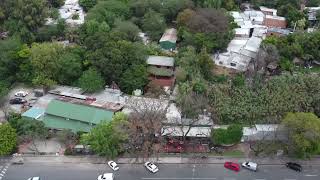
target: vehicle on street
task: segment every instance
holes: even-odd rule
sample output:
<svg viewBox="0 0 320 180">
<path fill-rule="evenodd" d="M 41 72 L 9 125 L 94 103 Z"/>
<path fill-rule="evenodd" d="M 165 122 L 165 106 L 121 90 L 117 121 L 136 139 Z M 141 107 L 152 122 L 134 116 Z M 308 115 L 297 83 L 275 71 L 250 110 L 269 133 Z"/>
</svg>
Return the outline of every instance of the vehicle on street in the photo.
<svg viewBox="0 0 320 180">
<path fill-rule="evenodd" d="M 30 177 L 32 178 L 28 178 L 28 180 L 41 180 L 40 177 Z"/>
<path fill-rule="evenodd" d="M 105 173 L 101 175 L 99 175 L 97 180 L 114 180 L 114 176 L 113 173 Z"/>
<path fill-rule="evenodd" d="M 235 171 L 239 171 L 240 169 L 240 168 L 239 164 L 231 162 L 225 162 L 224 165 L 225 168 Z"/>
<path fill-rule="evenodd" d="M 289 163 L 286 163 L 286 167 L 287 167 L 296 171 L 297 171 L 301 172 L 302 170 L 302 166 L 300 164 L 291 162 L 287 162 Z"/>
<path fill-rule="evenodd" d="M 21 98 L 12 98 L 14 99 L 10 99 L 9 103 L 12 104 L 23 104 L 27 102 L 27 101 Z"/>
<path fill-rule="evenodd" d="M 252 162 L 248 161 L 242 163 L 242 167 L 243 167 L 250 170 L 255 171 L 257 171 L 257 163 Z"/>
<path fill-rule="evenodd" d="M 146 162 L 144 165 L 147 169 L 153 173 L 155 173 L 159 171 L 158 167 L 153 163 L 151 162 Z"/>
<path fill-rule="evenodd" d="M 108 161 L 107 163 L 111 169 L 115 171 L 119 170 L 119 166 L 115 163 L 117 162 L 112 161 Z"/>
<path fill-rule="evenodd" d="M 28 92 L 23 91 L 19 91 L 15 93 L 15 96 L 18 97 L 24 97 L 28 95 Z"/>
</svg>

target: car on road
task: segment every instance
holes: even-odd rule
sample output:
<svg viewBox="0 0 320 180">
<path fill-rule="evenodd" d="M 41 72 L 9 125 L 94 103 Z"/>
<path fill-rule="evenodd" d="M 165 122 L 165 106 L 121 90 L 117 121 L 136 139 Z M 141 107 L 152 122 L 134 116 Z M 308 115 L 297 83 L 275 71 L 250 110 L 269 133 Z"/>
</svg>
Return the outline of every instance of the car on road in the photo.
<svg viewBox="0 0 320 180">
<path fill-rule="evenodd" d="M 98 176 L 97 180 L 114 180 L 114 176 L 113 173 L 105 173 L 103 174 Z"/>
<path fill-rule="evenodd" d="M 239 164 L 231 162 L 225 162 L 224 165 L 225 168 L 235 171 L 239 171 L 240 169 L 240 168 Z"/>
<path fill-rule="evenodd" d="M 119 170 L 119 166 L 115 163 L 117 162 L 112 161 L 108 161 L 107 163 L 111 169 L 115 171 Z"/>
<path fill-rule="evenodd" d="M 243 167 L 250 170 L 255 171 L 257 171 L 257 163 L 252 162 L 248 161 L 247 161 L 245 162 L 244 162 L 241 164 L 242 166 Z"/>
<path fill-rule="evenodd" d="M 12 98 L 14 99 L 10 99 L 9 103 L 12 104 L 23 104 L 27 102 L 27 101 L 21 98 Z"/>
<path fill-rule="evenodd" d="M 41 180 L 40 177 L 30 177 L 32 178 L 28 178 L 28 180 Z"/>
<path fill-rule="evenodd" d="M 147 169 L 153 173 L 155 173 L 159 171 L 158 167 L 153 163 L 151 162 L 146 162 L 144 165 Z"/>
<path fill-rule="evenodd" d="M 15 96 L 18 97 L 24 97 L 28 95 L 28 92 L 23 91 L 19 91 L 15 93 Z"/>
<path fill-rule="evenodd" d="M 287 164 L 286 162 L 286 167 L 287 167 L 296 171 L 297 171 L 301 172 L 302 170 L 302 166 L 300 164 L 292 162 L 288 162 Z"/>
</svg>

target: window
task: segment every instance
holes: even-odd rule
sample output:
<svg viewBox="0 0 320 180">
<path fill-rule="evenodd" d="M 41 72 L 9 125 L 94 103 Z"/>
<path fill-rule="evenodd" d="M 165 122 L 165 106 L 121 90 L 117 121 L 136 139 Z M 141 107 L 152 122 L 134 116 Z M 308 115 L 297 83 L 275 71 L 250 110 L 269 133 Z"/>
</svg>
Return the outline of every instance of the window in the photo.
<svg viewBox="0 0 320 180">
<path fill-rule="evenodd" d="M 236 67 L 236 64 L 234 63 L 230 63 L 231 66 Z"/>
</svg>

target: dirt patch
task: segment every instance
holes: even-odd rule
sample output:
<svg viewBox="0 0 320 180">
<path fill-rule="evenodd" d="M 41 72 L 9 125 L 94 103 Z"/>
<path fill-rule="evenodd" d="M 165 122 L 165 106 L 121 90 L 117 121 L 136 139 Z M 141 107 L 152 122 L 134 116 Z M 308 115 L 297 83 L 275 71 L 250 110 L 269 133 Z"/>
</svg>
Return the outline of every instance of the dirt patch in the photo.
<svg viewBox="0 0 320 180">
<path fill-rule="evenodd" d="M 240 72 L 234 69 L 227 68 L 222 66 L 215 65 L 213 69 L 213 73 L 216 75 L 220 75 L 233 76 L 238 73 Z"/>
</svg>

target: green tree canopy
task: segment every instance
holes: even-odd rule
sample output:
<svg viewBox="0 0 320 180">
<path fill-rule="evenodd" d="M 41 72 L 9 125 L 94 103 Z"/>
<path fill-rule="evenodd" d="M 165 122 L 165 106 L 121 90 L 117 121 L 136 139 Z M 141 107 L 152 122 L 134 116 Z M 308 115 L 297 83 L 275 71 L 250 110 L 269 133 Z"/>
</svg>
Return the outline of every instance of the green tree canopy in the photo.
<svg viewBox="0 0 320 180">
<path fill-rule="evenodd" d="M 103 89 L 105 83 L 104 82 L 103 78 L 102 78 L 100 73 L 95 70 L 95 69 L 92 68 L 88 70 L 83 72 L 82 76 L 80 77 L 78 81 L 79 87 L 81 87 L 84 91 L 89 92 L 95 92 Z"/>
<path fill-rule="evenodd" d="M 233 125 L 229 125 L 227 129 L 221 129 L 223 128 L 217 129 L 212 129 L 212 131 L 211 135 L 213 143 L 217 145 L 221 145 L 225 144 L 226 145 L 230 144 L 239 143 L 241 139 L 243 134 L 242 130 L 242 126 L 237 124 L 231 124 Z"/>
<path fill-rule="evenodd" d="M 8 155 L 13 152 L 13 151 L 17 144 L 17 137 L 16 130 L 11 127 L 10 124 L 6 123 L 1 125 L 0 126 L 0 135 L 1 133 L 0 140 L 0 156 Z"/>
<path fill-rule="evenodd" d="M 87 11 L 91 8 L 95 6 L 97 4 L 97 0 L 79 0 L 79 4 L 83 7 L 85 11 Z"/>
<path fill-rule="evenodd" d="M 121 90 L 129 94 L 132 94 L 133 91 L 137 89 L 143 90 L 145 86 L 148 82 L 148 74 L 146 66 L 142 65 L 135 65 L 128 69 L 123 73 L 123 74 L 120 80 L 120 86 Z"/>
<path fill-rule="evenodd" d="M 144 15 L 142 24 L 142 28 L 152 40 L 158 41 L 164 32 L 164 31 L 166 28 L 166 23 L 164 18 L 161 14 L 151 10 Z"/>
<path fill-rule="evenodd" d="M 95 127 L 93 128 L 89 134 L 85 134 L 81 136 L 81 141 L 83 144 L 87 144 L 97 153 L 102 156 L 104 156 L 108 158 L 114 158 L 124 151 L 123 147 L 123 143 L 128 139 L 128 136 L 125 130 L 126 130 L 127 126 L 127 117 L 125 114 L 121 113 L 116 113 L 113 118 L 113 120 L 109 122 L 105 121 L 103 121 Z"/>
<path fill-rule="evenodd" d="M 298 157 L 303 158 L 309 157 L 312 155 L 320 153 L 320 120 L 317 116 L 312 113 L 288 113 L 281 122 L 287 128 L 289 137 L 288 145 L 288 149 L 289 153 L 292 153 Z"/>
</svg>

